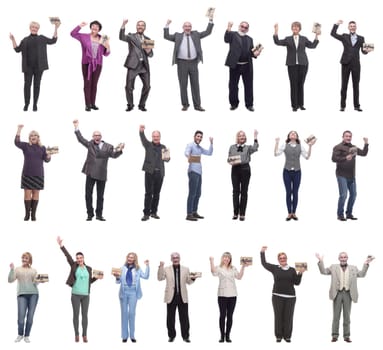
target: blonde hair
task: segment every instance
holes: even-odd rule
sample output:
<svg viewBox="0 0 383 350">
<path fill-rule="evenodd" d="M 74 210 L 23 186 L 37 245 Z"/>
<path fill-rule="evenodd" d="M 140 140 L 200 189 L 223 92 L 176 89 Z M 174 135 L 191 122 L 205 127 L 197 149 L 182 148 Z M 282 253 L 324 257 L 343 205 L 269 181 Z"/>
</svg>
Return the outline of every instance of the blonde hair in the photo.
<svg viewBox="0 0 383 350">
<path fill-rule="evenodd" d="M 221 257 L 220 267 L 221 267 L 225 264 L 223 264 L 223 259 L 224 257 L 228 257 L 230 260 L 228 264 L 228 268 L 229 268 L 233 267 L 231 266 L 232 260 L 232 256 L 230 252 L 224 252 Z"/>
<path fill-rule="evenodd" d="M 29 262 L 28 266 L 30 267 L 32 265 L 32 261 L 33 261 L 31 253 L 27 252 L 24 252 L 21 257 L 21 258 L 28 257 Z"/>
<path fill-rule="evenodd" d="M 40 136 L 38 132 L 34 130 L 32 130 L 31 132 L 30 130 L 29 137 L 29 142 L 30 146 L 32 144 L 30 140 L 33 135 L 36 135 L 38 139 L 37 145 L 38 144 L 41 148 L 42 146 L 40 139 Z"/>
<path fill-rule="evenodd" d="M 133 252 L 129 252 L 126 257 L 126 265 L 127 263 L 129 254 L 130 255 L 134 256 L 134 266 L 136 270 L 140 268 L 138 263 L 138 259 L 137 254 Z"/>
<path fill-rule="evenodd" d="M 236 135 L 236 142 L 238 145 L 239 141 L 239 136 L 242 132 L 245 136 L 245 141 L 244 141 L 246 144 L 247 139 L 246 135 L 244 131 L 241 130 L 237 132 Z"/>
</svg>

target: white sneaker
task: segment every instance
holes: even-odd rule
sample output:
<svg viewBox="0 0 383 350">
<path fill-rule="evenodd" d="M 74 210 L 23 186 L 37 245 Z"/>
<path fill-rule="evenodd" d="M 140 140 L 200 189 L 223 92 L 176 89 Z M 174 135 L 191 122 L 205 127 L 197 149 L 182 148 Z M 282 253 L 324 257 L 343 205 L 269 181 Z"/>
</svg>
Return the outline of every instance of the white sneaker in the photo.
<svg viewBox="0 0 383 350">
<path fill-rule="evenodd" d="M 27 337 L 24 337 L 24 341 L 27 343 L 30 343 L 30 341 L 29 337 L 25 336 Z"/>
<path fill-rule="evenodd" d="M 15 338 L 15 342 L 20 342 L 23 338 L 23 336 L 22 335 L 18 335 L 16 339 Z"/>
</svg>

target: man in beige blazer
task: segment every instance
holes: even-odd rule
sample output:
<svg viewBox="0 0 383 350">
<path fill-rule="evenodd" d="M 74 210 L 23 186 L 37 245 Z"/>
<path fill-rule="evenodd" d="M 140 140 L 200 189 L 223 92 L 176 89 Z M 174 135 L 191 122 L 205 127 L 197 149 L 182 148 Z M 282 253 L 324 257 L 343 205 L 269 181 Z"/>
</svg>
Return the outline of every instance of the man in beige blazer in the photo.
<svg viewBox="0 0 383 350">
<path fill-rule="evenodd" d="M 173 342 L 176 336 L 175 323 L 175 317 L 176 309 L 178 308 L 182 339 L 188 343 L 190 342 L 189 335 L 189 327 L 190 329 L 188 313 L 188 296 L 186 284 L 191 284 L 196 280 L 190 276 L 189 268 L 180 265 L 180 254 L 174 251 L 171 256 L 172 265 L 164 267 L 164 262 L 161 261 L 159 267 L 157 277 L 159 281 L 166 280 L 166 284 L 164 298 L 164 302 L 167 303 L 167 325 L 169 342 Z"/>
<path fill-rule="evenodd" d="M 352 301 L 356 303 L 358 301 L 357 278 L 360 277 L 365 277 L 370 262 L 375 258 L 369 255 L 363 266 L 362 270 L 360 270 L 355 266 L 347 264 L 348 256 L 346 252 L 340 252 L 338 258 L 340 264 L 334 264 L 327 268 L 324 267 L 323 256 L 316 254 L 318 261 L 318 266 L 321 274 L 327 275 L 331 275 L 331 283 L 329 293 L 330 300 L 333 300 L 333 311 L 332 334 L 332 342 L 336 342 L 338 340 L 339 332 L 339 324 L 341 312 L 343 308 L 343 333 L 344 341 L 350 343 L 350 316 Z"/>
</svg>

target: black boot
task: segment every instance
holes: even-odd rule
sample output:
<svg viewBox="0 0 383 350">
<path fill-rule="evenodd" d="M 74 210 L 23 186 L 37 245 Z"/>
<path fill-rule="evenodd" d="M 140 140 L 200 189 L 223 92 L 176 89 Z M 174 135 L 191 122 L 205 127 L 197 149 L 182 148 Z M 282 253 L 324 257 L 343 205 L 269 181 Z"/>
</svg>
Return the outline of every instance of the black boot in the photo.
<svg viewBox="0 0 383 350">
<path fill-rule="evenodd" d="M 24 200 L 25 210 L 25 214 L 24 221 L 28 221 L 30 219 L 31 207 L 31 202 L 33 201 L 29 200 Z"/>
<path fill-rule="evenodd" d="M 38 203 L 38 200 L 32 200 L 31 203 L 31 219 L 32 221 L 36 221 L 36 211 Z"/>
</svg>

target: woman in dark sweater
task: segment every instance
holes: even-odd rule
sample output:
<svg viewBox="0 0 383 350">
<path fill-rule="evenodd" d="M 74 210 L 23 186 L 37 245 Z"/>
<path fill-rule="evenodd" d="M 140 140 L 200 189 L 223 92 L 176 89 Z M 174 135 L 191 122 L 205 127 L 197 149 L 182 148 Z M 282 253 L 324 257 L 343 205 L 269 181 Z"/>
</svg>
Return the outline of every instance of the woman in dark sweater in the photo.
<svg viewBox="0 0 383 350">
<path fill-rule="evenodd" d="M 274 312 L 276 342 L 281 342 L 282 338 L 287 342 L 291 342 L 291 337 L 293 325 L 293 317 L 296 298 L 294 285 L 299 285 L 301 281 L 303 270 L 298 272 L 287 264 L 287 255 L 282 252 L 278 254 L 278 265 L 271 264 L 266 262 L 265 253 L 267 247 L 263 246 L 261 249 L 261 262 L 264 268 L 272 273 L 274 278 L 274 282 L 272 294 L 272 301 Z"/>
<path fill-rule="evenodd" d="M 31 218 L 32 222 L 36 220 L 36 211 L 39 199 L 39 193 L 44 187 L 44 173 L 43 162 L 49 162 L 51 158 L 51 154 L 48 154 L 46 148 L 41 143 L 39 134 L 35 131 L 31 131 L 29 134 L 29 142 L 21 142 L 20 137 L 21 131 L 24 125 L 18 125 L 17 132 L 15 139 L 15 145 L 23 151 L 24 157 L 24 163 L 22 172 L 21 187 L 24 191 L 25 216 L 23 220 L 27 221 Z"/>
</svg>

